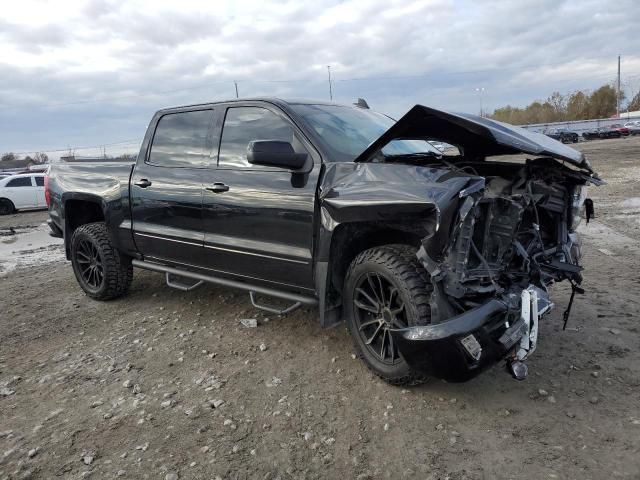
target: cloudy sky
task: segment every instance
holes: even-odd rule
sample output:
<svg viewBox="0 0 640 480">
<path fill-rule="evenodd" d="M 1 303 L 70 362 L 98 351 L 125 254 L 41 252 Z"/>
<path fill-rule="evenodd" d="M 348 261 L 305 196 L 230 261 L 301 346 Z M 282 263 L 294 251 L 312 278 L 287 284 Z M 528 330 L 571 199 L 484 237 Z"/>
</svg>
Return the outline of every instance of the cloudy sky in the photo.
<svg viewBox="0 0 640 480">
<path fill-rule="evenodd" d="M 328 99 L 327 64 L 332 66 L 334 101 L 351 102 L 362 96 L 375 109 L 398 117 L 416 102 L 455 111 L 479 112 L 481 98 L 477 89 L 484 88 L 482 100 L 487 111 L 506 104 L 525 105 L 556 90 L 592 89 L 615 78 L 617 54 L 622 54 L 622 82 L 629 92 L 640 90 L 640 10 L 636 0 L 537 0 L 430 0 L 260 1 L 68 0 L 64 2 L 21 0 L 5 4 L 0 19 L 0 153 L 106 145 L 107 154 L 136 149 L 152 113 L 160 107 L 235 98 L 234 80 L 238 82 L 240 95 Z M 76 150 L 82 154 L 95 154 L 95 150 Z"/>
</svg>

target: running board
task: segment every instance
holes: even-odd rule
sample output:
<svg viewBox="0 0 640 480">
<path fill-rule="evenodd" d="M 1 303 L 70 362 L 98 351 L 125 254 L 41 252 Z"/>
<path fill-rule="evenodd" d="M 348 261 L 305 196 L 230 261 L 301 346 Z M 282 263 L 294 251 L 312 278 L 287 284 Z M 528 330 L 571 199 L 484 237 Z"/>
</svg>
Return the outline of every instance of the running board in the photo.
<svg viewBox="0 0 640 480">
<path fill-rule="evenodd" d="M 315 297 L 291 293 L 271 288 L 229 279 L 211 276 L 179 269 L 141 260 L 133 259 L 132 264 L 134 267 L 191 279 L 201 282 L 206 282 L 233 288 L 236 288 L 263 295 L 288 300 L 297 303 L 314 306 L 318 305 L 318 301 Z"/>
</svg>

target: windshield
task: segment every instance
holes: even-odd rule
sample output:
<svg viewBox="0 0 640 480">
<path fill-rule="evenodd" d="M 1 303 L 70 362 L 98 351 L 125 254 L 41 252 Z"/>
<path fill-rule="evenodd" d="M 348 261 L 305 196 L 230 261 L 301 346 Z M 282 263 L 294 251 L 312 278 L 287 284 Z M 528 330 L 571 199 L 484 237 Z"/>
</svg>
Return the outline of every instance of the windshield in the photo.
<svg viewBox="0 0 640 480">
<path fill-rule="evenodd" d="M 323 105 L 295 104 L 290 107 L 297 113 L 316 134 L 318 139 L 331 154 L 331 161 L 349 162 L 356 158 L 374 141 L 378 138 L 395 123 L 393 119 L 370 110 L 353 107 L 334 105 Z M 423 153 L 430 153 L 441 155 L 440 151 L 424 140 L 392 140 L 381 150 L 385 156 L 404 155 L 413 155 Z"/>
</svg>

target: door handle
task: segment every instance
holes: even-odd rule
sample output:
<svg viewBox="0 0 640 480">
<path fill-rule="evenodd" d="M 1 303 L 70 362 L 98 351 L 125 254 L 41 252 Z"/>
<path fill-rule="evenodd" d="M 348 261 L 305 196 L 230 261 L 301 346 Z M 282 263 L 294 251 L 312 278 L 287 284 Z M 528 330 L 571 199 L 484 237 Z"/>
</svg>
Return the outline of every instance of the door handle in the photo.
<svg viewBox="0 0 640 480">
<path fill-rule="evenodd" d="M 216 182 L 211 186 L 205 188 L 208 190 L 215 193 L 220 193 L 225 192 L 229 190 L 229 186 L 221 182 Z"/>
<path fill-rule="evenodd" d="M 152 182 L 147 179 L 141 179 L 137 181 L 133 184 L 142 188 L 146 188 L 152 185 Z"/>
</svg>

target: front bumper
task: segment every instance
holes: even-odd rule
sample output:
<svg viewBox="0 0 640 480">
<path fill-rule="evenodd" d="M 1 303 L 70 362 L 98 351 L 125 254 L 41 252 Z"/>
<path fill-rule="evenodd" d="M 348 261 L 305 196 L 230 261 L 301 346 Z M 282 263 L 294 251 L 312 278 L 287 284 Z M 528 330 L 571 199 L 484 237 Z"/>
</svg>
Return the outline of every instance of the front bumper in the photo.
<svg viewBox="0 0 640 480">
<path fill-rule="evenodd" d="M 533 352 L 536 344 L 538 318 L 552 308 L 546 292 L 531 286 L 519 293 L 510 293 L 499 298 L 492 299 L 478 307 L 467 311 L 442 323 L 432 325 L 411 327 L 392 331 L 393 339 L 403 357 L 411 367 L 431 376 L 453 382 L 462 382 L 474 377 L 512 352 L 517 353 L 520 359 Z M 527 302 L 535 297 L 534 308 Z"/>
<path fill-rule="evenodd" d="M 50 230 L 49 235 L 56 238 L 63 238 L 64 236 L 62 229 L 50 218 L 46 220 L 46 222 L 50 228 Z"/>
</svg>

